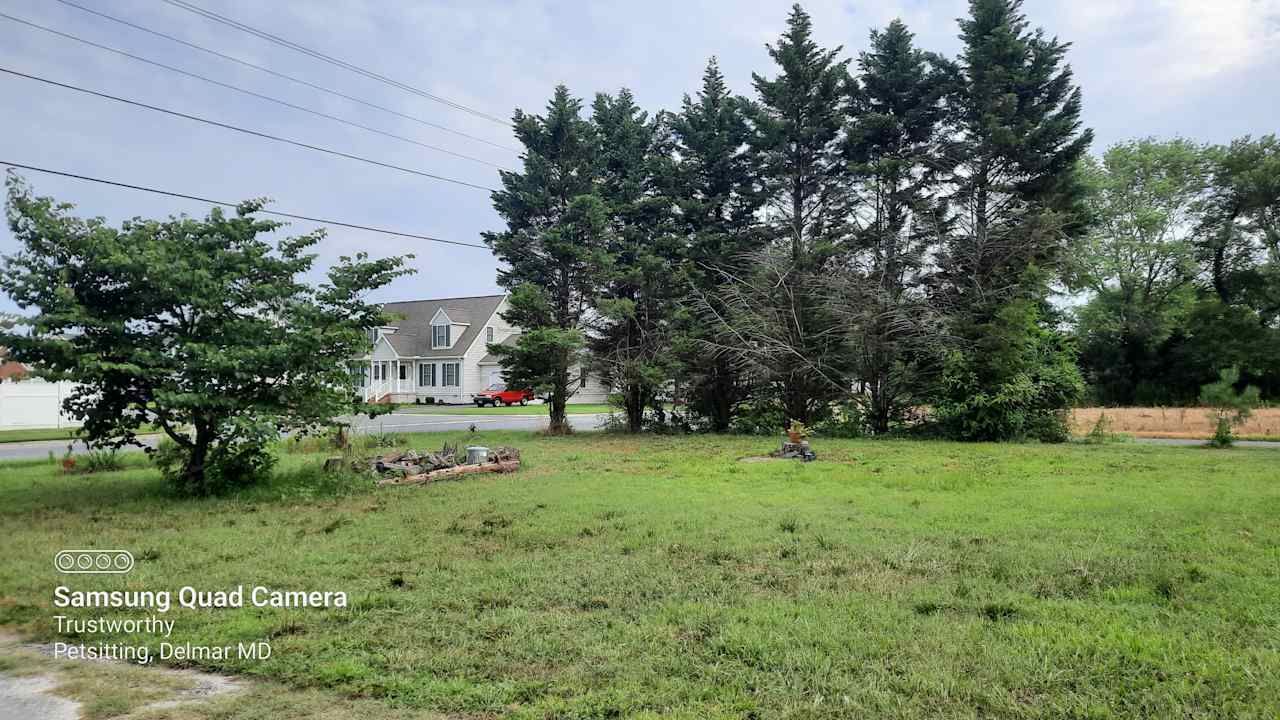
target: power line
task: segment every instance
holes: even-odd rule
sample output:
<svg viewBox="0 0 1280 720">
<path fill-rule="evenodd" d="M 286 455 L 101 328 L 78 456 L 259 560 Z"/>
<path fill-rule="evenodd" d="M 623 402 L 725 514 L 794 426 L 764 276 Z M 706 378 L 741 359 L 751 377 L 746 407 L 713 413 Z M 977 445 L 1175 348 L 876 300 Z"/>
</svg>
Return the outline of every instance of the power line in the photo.
<svg viewBox="0 0 1280 720">
<path fill-rule="evenodd" d="M 258 71 L 390 114 L 445 132 L 494 147 L 514 152 L 520 152 L 516 148 L 498 143 L 411 115 L 289 75 L 244 60 L 182 39 L 178 37 L 119 18 L 79 4 L 70 0 L 58 0 L 60 3 L 98 17 L 184 46 Z"/>
<path fill-rule="evenodd" d="M 347 119 L 295 104 L 267 95 L 233 85 L 104 45 L 0 12 L 0 17 L 102 50 L 228 89 L 373 133 L 388 137 L 498 169 L 509 169 L 500 165 L 481 159 L 368 126 Z"/>
<path fill-rule="evenodd" d="M 116 181 L 8 161 L 0 160 L 0 165 L 90 182 L 162 195 L 182 199 L 198 201 L 209 204 L 236 208 L 241 204 L 155 188 Z M 262 209 L 257 212 L 276 216 L 334 226 L 452 245 L 484 249 L 489 249 L 484 245 L 443 239 L 430 236 L 387 229 L 266 209 Z"/>
<path fill-rule="evenodd" d="M 256 28 L 200 7 L 184 0 L 161 0 L 165 3 L 239 30 L 357 74 L 373 79 L 498 124 L 510 127 L 510 122 L 506 120 L 402 82 L 359 66 L 325 54 L 268 32 Z"/>
<path fill-rule="evenodd" d="M 319 152 L 349 159 L 410 174 L 481 190 L 497 192 L 494 188 L 405 167 L 274 135 L 152 105 L 55 81 L 6 68 L 0 66 L 0 72 L 70 90 L 210 125 Z"/>
</svg>

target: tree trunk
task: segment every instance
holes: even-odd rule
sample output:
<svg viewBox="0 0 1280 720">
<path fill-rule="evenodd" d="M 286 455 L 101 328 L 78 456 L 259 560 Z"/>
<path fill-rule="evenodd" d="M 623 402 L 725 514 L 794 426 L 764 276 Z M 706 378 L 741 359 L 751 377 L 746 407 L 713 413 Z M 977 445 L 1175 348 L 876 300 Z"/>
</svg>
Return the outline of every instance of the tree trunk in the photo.
<svg viewBox="0 0 1280 720">
<path fill-rule="evenodd" d="M 729 430 L 732 419 L 733 404 L 736 398 L 736 384 L 732 369 L 724 359 L 720 358 L 716 362 L 712 369 L 712 386 L 713 390 L 710 400 L 710 416 L 713 432 L 725 432 Z"/>
<path fill-rule="evenodd" d="M 567 355 L 555 373 L 555 379 L 550 396 L 550 415 L 548 433 L 554 435 L 569 434 L 572 430 L 567 420 L 566 406 L 567 404 L 569 380 L 568 373 L 568 360 Z"/>
<path fill-rule="evenodd" d="M 624 407 L 627 420 L 627 430 L 631 433 L 637 433 L 641 431 L 643 426 L 643 417 L 646 404 L 646 394 L 641 386 L 637 384 L 631 384 L 626 389 L 624 396 Z"/>
<path fill-rule="evenodd" d="M 181 472 L 181 482 L 188 491 L 199 492 L 205 487 L 205 473 L 211 441 L 211 437 L 206 425 L 202 423 L 197 423 L 195 437 L 186 462 Z"/>
</svg>

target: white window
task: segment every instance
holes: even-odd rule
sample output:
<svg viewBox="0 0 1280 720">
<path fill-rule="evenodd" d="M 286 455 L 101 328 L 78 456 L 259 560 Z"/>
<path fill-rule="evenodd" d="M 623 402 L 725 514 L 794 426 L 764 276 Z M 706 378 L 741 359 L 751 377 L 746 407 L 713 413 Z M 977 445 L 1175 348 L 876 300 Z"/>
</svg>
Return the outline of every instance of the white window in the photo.
<svg viewBox="0 0 1280 720">
<path fill-rule="evenodd" d="M 443 363 L 443 385 L 452 387 L 460 385 L 459 378 L 460 363 Z"/>
<path fill-rule="evenodd" d="M 450 346 L 450 334 L 451 326 L 447 324 L 432 325 L 432 348 L 446 348 Z"/>
<path fill-rule="evenodd" d="M 494 339 L 494 331 L 493 327 L 486 327 L 486 343 L 493 343 Z"/>
<path fill-rule="evenodd" d="M 385 379 L 385 375 L 386 363 L 378 362 L 373 365 L 373 381 L 380 381 Z"/>
<path fill-rule="evenodd" d="M 418 384 L 421 386 L 436 386 L 436 375 L 434 363 L 423 363 L 418 365 L 419 371 Z"/>
</svg>

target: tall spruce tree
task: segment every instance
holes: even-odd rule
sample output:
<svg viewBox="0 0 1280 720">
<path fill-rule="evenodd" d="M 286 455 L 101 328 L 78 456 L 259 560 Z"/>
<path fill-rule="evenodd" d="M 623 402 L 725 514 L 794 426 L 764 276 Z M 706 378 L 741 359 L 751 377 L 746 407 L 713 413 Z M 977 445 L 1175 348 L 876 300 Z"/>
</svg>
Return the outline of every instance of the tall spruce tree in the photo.
<svg viewBox="0 0 1280 720">
<path fill-rule="evenodd" d="M 844 273 L 833 274 L 837 312 L 845 325 L 862 392 L 864 417 L 871 432 L 882 433 L 919 397 L 919 359 L 937 337 L 936 316 L 924 290 L 931 256 L 945 233 L 947 224 L 940 194 L 948 66 L 946 60 L 916 48 L 907 26 L 897 19 L 881 30 L 872 30 L 869 50 L 858 55 L 860 91 L 854 95 L 845 151 L 856 179 L 858 228 L 855 234 L 855 250 Z"/>
<path fill-rule="evenodd" d="M 522 172 L 501 171 L 502 189 L 492 194 L 495 209 L 508 225 L 505 231 L 483 233 L 483 240 L 506 266 L 498 272 L 498 284 L 512 291 L 505 320 L 524 329 L 515 346 L 490 345 L 490 350 L 499 355 L 508 384 L 535 388 L 546 395 L 550 405 L 550 433 L 569 432 L 565 405 L 577 388 L 587 360 L 584 354 L 584 325 L 608 264 L 608 220 L 606 204 L 596 193 L 599 149 L 598 137 L 591 123 L 581 116 L 582 104 L 562 85 L 557 87 L 543 117 L 516 111 L 513 122 L 516 135 L 525 147 Z"/>
<path fill-rule="evenodd" d="M 962 341 L 962 347 L 950 356 L 942 394 L 935 406 L 955 435 L 969 439 L 996 439 L 1024 435 L 1058 438 L 1066 431 L 1060 414 L 1082 383 L 1065 370 L 1073 365 L 1059 334 L 1046 325 L 1048 286 L 1055 277 L 1063 253 L 1084 230 L 1081 187 L 1075 168 L 1093 136 L 1080 122 L 1081 94 L 1064 59 L 1069 45 L 1029 29 L 1019 0 L 970 0 L 970 16 L 960 21 L 963 49 L 952 97 L 956 138 L 949 154 L 955 167 L 950 179 L 955 223 L 941 266 L 942 290 L 950 305 L 952 334 Z"/>
<path fill-rule="evenodd" d="M 662 408 L 656 399 L 676 372 L 670 348 L 678 289 L 675 275 L 680 249 L 669 222 L 670 206 L 656 187 L 658 168 L 657 151 L 664 135 L 661 125 L 639 108 L 629 90 L 623 89 L 616 96 L 600 93 L 593 104 L 593 119 L 600 145 L 598 192 L 606 206 L 610 228 L 608 250 L 610 262 L 592 318 L 591 346 L 594 368 L 598 369 L 603 382 L 620 390 L 628 431 L 641 431 L 646 407 Z"/>
<path fill-rule="evenodd" d="M 834 257 L 845 251 L 849 235 L 849 171 L 840 149 L 851 81 L 847 69 L 848 61 L 837 59 L 841 48 L 823 49 L 813 40 L 811 18 L 798 4 L 790 12 L 787 31 L 768 50 L 781 71 L 775 79 L 752 75 L 760 101 L 752 117 L 757 131 L 752 143 L 762 162 L 761 180 L 768 197 L 765 225 L 771 244 L 750 259 L 755 271 L 724 286 L 721 292 L 740 353 L 751 360 L 766 383 L 772 386 L 787 418 L 807 422 L 824 413 L 831 400 L 849 389 L 842 371 L 844 357 L 829 301 L 819 286 Z"/>
<path fill-rule="evenodd" d="M 747 119 L 752 107 L 747 99 L 732 95 L 713 56 L 704 71 L 702 87 L 695 98 L 684 96 L 681 111 L 670 120 L 674 151 L 664 186 L 677 211 L 678 231 L 685 240 L 681 277 L 688 290 L 687 312 L 683 314 L 677 344 L 691 407 L 708 421 L 713 432 L 727 431 L 737 406 L 747 397 L 749 387 L 740 364 L 725 348 L 733 339 L 715 318 L 724 317 L 726 310 L 715 292 L 726 276 L 740 276 L 744 271 L 744 256 L 760 249 L 766 239 L 755 216 L 765 199 L 758 182 L 758 154 L 749 146 L 753 130 Z"/>
</svg>

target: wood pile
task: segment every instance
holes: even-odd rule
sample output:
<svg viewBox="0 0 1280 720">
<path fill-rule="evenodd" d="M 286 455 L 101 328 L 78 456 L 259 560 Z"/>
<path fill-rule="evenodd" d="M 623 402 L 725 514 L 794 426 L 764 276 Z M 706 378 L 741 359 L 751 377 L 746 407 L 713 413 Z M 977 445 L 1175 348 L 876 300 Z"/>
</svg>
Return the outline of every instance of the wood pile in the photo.
<svg viewBox="0 0 1280 720">
<path fill-rule="evenodd" d="M 373 458 L 367 461 L 367 467 L 381 479 L 376 480 L 379 486 L 424 484 L 441 480 L 447 480 L 470 474 L 481 473 L 503 473 L 516 471 L 520 465 L 520 454 L 518 449 L 511 447 L 501 447 L 491 450 L 485 463 L 467 464 L 464 456 L 459 456 L 456 446 L 445 445 L 439 452 L 427 452 L 421 453 L 411 450 Z"/>
</svg>

